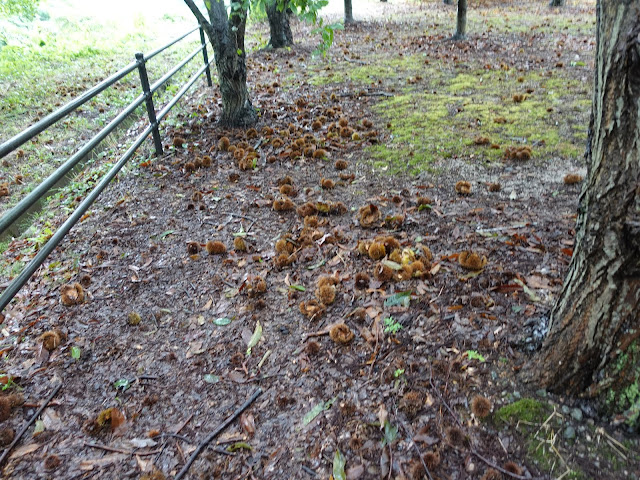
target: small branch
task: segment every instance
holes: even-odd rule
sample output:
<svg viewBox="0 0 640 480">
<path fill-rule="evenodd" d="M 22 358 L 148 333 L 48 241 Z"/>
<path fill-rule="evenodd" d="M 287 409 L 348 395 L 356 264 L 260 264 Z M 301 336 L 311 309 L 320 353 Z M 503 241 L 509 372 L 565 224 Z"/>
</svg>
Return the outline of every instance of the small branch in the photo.
<svg viewBox="0 0 640 480">
<path fill-rule="evenodd" d="M 194 415 L 195 414 L 191 414 L 173 433 L 175 434 L 179 434 L 186 425 L 190 422 Z"/>
<path fill-rule="evenodd" d="M 26 424 L 14 439 L 12 443 L 5 449 L 3 453 L 0 457 L 0 467 L 4 463 L 9 453 L 18 442 L 30 426 L 42 412 L 55 396 L 62 387 L 62 381 L 54 389 L 49 396 L 40 407 L 29 420 Z"/>
<path fill-rule="evenodd" d="M 198 21 L 200 23 L 206 28 L 211 28 L 211 26 L 200 10 L 195 4 L 192 0 L 185 0 L 186 5 L 187 5 L 194 15 Z"/>
<path fill-rule="evenodd" d="M 476 451 L 472 449 L 471 453 L 485 463 L 490 467 L 495 469 L 506 475 L 519 480 L 540 480 L 545 477 L 527 477 L 513 473 L 499 466 L 487 459 L 481 455 Z"/>
<path fill-rule="evenodd" d="M 416 451 L 426 473 L 429 480 L 433 480 L 429 470 L 422 456 L 422 453 L 417 445 L 413 439 L 413 435 L 410 429 L 401 421 L 401 425 L 409 437 L 412 445 Z"/>
<path fill-rule="evenodd" d="M 463 428 L 462 424 L 461 423 L 455 414 L 444 399 L 440 392 L 439 391 L 436 387 L 433 382 L 433 375 L 432 370 L 431 363 L 429 363 L 430 371 L 430 377 L 429 381 L 432 388 L 436 393 L 440 399 L 443 404 L 449 412 L 454 419 L 459 428 Z"/>
<path fill-rule="evenodd" d="M 394 97 L 395 95 L 391 93 L 385 92 L 358 92 L 354 93 L 349 93 L 341 94 L 338 96 L 343 97 L 350 97 L 359 96 L 372 97 L 379 96 L 390 97 Z"/>
<path fill-rule="evenodd" d="M 345 55 L 344 56 L 344 60 L 348 61 L 347 62 L 360 64 L 363 65 L 368 65 L 368 63 L 363 61 L 358 60 L 350 59 Z"/>
<path fill-rule="evenodd" d="M 224 430 L 245 410 L 262 394 L 262 389 L 258 388 L 249 399 L 244 402 L 240 407 L 221 424 L 203 441 L 199 445 L 191 456 L 186 464 L 176 476 L 174 480 L 179 480 L 185 476 L 192 464 L 213 439 L 217 436 Z"/>
<path fill-rule="evenodd" d="M 86 443 L 82 444 L 86 447 L 93 448 L 115 453 L 119 453 L 129 455 L 145 456 L 154 455 L 160 452 L 162 450 L 149 451 L 145 452 L 141 452 L 133 450 L 128 450 L 111 447 L 104 445 L 92 443 Z"/>
</svg>

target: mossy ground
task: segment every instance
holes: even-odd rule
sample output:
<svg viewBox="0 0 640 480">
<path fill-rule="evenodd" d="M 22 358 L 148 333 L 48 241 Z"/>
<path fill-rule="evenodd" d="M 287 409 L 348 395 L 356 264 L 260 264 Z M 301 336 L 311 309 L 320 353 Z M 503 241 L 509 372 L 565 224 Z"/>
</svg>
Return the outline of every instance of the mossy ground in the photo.
<svg viewBox="0 0 640 480">
<path fill-rule="evenodd" d="M 561 13 L 540 17 L 507 8 L 497 15 L 490 8 L 470 11 L 469 25 L 470 39 L 463 43 L 448 40 L 442 12 L 423 19 L 415 34 L 408 36 L 395 35 L 389 28 L 381 29 L 379 38 L 364 37 L 365 48 L 376 51 L 366 62 L 333 64 L 317 70 L 310 80 L 314 85 L 341 84 L 352 90 L 362 89 L 386 94 L 374 109 L 389 135 L 390 140 L 368 149 L 374 166 L 391 173 L 406 172 L 414 174 L 431 169 L 435 162 L 455 158 L 490 165 L 503 159 L 506 147 L 529 145 L 532 149 L 534 162 L 578 160 L 585 152 L 588 117 L 591 106 L 590 89 L 591 71 L 587 64 L 592 53 L 581 45 L 588 45 L 594 22 L 587 17 L 575 19 Z M 539 51 L 523 40 L 523 32 L 539 32 L 543 44 L 542 33 L 549 29 L 566 32 L 578 50 L 569 61 L 564 58 L 541 60 Z M 491 49 L 508 53 L 506 57 L 486 56 Z M 491 142 L 487 145 L 475 145 L 474 141 L 484 136 Z M 407 46 L 409 51 L 398 51 Z M 549 48 L 558 47 L 549 42 Z"/>
</svg>

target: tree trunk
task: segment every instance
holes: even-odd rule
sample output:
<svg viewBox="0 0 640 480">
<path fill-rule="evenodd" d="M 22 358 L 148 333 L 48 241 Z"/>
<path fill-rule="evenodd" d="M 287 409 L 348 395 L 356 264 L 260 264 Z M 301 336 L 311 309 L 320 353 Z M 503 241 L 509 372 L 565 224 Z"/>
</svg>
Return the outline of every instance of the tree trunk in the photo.
<svg viewBox="0 0 640 480">
<path fill-rule="evenodd" d="M 281 1 L 279 0 L 269 0 L 265 6 L 270 28 L 270 37 L 269 46 L 273 48 L 281 48 L 293 45 L 293 37 L 289 21 L 288 4 L 288 0 Z"/>
<path fill-rule="evenodd" d="M 617 418 L 636 427 L 640 426 L 640 122 L 640 3 L 623 0 L 599 0 L 597 7 L 597 43 L 595 81 L 587 153 L 588 175 L 579 202 L 575 250 L 562 292 L 552 312 L 549 332 L 539 353 L 523 372 L 524 380 L 533 381 L 554 392 L 598 399 L 605 412 L 621 416 Z"/>
<path fill-rule="evenodd" d="M 467 6 L 467 0 L 458 0 L 457 15 L 457 23 L 456 32 L 452 39 L 456 40 L 460 40 L 466 38 L 466 28 Z"/>
<path fill-rule="evenodd" d="M 552 7 L 561 7 L 565 5 L 565 0 L 550 0 L 549 6 Z"/>
<path fill-rule="evenodd" d="M 453 5 L 453 0 L 443 0 L 443 3 L 447 5 Z"/>
<path fill-rule="evenodd" d="M 347 24 L 354 23 L 354 21 L 352 11 L 352 0 L 344 0 L 344 23 Z"/>
<path fill-rule="evenodd" d="M 222 100 L 222 115 L 219 122 L 224 127 L 249 127 L 257 122 L 257 114 L 251 103 L 246 81 L 247 75 L 244 42 L 247 10 L 242 3 L 232 0 L 232 12 L 228 17 L 224 1 L 216 1 L 206 2 L 210 21 L 206 19 L 193 0 L 184 0 L 205 30 L 214 50 L 215 59 Z"/>
</svg>

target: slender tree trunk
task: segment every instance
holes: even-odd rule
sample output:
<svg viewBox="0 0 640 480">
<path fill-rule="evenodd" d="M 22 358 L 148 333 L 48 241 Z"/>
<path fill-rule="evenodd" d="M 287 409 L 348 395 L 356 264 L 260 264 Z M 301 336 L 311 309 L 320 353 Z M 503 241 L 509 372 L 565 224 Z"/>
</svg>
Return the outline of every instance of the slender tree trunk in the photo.
<svg viewBox="0 0 640 480">
<path fill-rule="evenodd" d="M 198 20 L 202 24 L 213 47 L 222 100 L 222 115 L 218 123 L 226 127 L 246 127 L 255 124 L 257 120 L 257 114 L 251 103 L 247 85 L 246 55 L 244 43 L 247 10 L 242 8 L 242 3 L 233 1 L 231 6 L 235 5 L 239 8 L 232 9 L 232 14 L 228 16 L 224 2 L 213 0 L 208 5 L 209 22 L 192 0 L 184 0 L 187 5 Z"/>
<path fill-rule="evenodd" d="M 347 24 L 354 23 L 354 21 L 352 11 L 352 0 L 344 0 L 344 23 Z"/>
<path fill-rule="evenodd" d="M 467 0 L 458 0 L 457 13 L 457 19 L 456 32 L 452 39 L 459 40 L 466 38 L 466 30 L 467 4 Z"/>
<path fill-rule="evenodd" d="M 277 0 L 269 0 L 265 6 L 270 28 L 270 39 L 269 46 L 273 48 L 281 48 L 293 45 L 293 37 L 289 21 L 288 5 L 288 1 L 281 2 Z"/>
<path fill-rule="evenodd" d="M 550 330 L 541 351 L 524 371 L 524 380 L 531 380 L 554 392 L 597 398 L 608 413 L 620 415 L 631 425 L 640 426 L 640 1 L 600 0 L 597 6 L 597 44 L 595 82 L 587 152 L 588 176 L 579 201 L 575 250 L 563 290 L 552 312 Z"/>
</svg>

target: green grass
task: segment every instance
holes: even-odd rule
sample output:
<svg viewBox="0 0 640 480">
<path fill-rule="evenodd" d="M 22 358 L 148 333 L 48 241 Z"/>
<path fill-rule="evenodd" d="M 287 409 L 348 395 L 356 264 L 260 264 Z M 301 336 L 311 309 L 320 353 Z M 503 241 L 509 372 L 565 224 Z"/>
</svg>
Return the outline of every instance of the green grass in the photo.
<svg viewBox="0 0 640 480">
<path fill-rule="evenodd" d="M 166 13 L 157 9 L 143 13 L 132 14 L 123 26 L 116 18 L 103 18 L 104 12 L 92 15 L 91 4 L 74 0 L 50 0 L 41 4 L 42 10 L 33 22 L 3 22 L 0 26 L 6 45 L 0 48 L 0 106 L 1 142 L 5 141 L 134 60 L 135 51 L 149 52 L 191 28 L 196 22 L 186 8 L 177 9 L 175 4 Z M 46 177 L 110 121 L 116 114 L 141 93 L 137 70 L 132 73 L 20 148 L 24 155 L 9 154 L 0 166 L 0 182 L 9 182 L 10 197 L 1 198 L 2 211 L 8 209 Z M 197 32 L 186 40 L 150 60 L 146 66 L 151 84 L 196 47 L 200 40 Z M 157 109 L 170 98 L 168 93 L 176 90 L 200 65 L 197 58 L 167 83 L 167 92 L 159 91 L 154 97 Z M 106 142 L 107 146 L 119 144 L 117 134 L 112 134 Z M 146 114 L 141 106 L 134 114 L 139 117 Z M 126 8 L 143 8 L 145 2 Z M 128 6 L 124 0 L 117 0 L 122 7 Z M 22 176 L 22 185 L 15 181 L 18 176 Z"/>
</svg>

